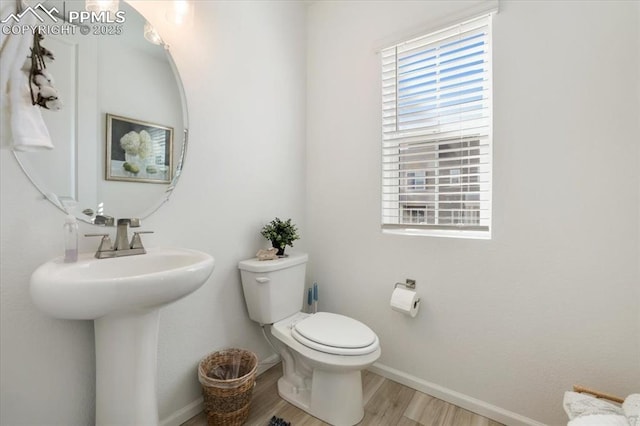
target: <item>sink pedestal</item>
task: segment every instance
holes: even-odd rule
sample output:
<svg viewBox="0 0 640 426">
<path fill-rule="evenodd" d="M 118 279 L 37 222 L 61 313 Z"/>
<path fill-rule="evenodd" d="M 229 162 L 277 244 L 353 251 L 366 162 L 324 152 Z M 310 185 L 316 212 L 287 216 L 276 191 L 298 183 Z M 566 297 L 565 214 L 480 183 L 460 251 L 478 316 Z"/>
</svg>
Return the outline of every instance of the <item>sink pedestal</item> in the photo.
<svg viewBox="0 0 640 426">
<path fill-rule="evenodd" d="M 159 309 L 150 309 L 109 315 L 94 320 L 96 352 L 96 425 L 131 425 L 142 426 L 151 425 L 155 426 L 159 424 L 157 402 L 157 352 L 159 317 Z"/>
<path fill-rule="evenodd" d="M 158 426 L 157 385 L 157 350 L 159 323 L 159 309 L 192 293 L 204 284 L 214 270 L 214 259 L 208 254 L 194 250 L 179 248 L 151 248 L 143 255 L 96 259 L 92 253 L 81 253 L 76 263 L 65 263 L 61 256 L 41 265 L 32 274 L 30 282 L 31 295 L 35 305 L 56 319 L 94 320 L 96 365 L 96 425 L 139 426 Z"/>
</svg>

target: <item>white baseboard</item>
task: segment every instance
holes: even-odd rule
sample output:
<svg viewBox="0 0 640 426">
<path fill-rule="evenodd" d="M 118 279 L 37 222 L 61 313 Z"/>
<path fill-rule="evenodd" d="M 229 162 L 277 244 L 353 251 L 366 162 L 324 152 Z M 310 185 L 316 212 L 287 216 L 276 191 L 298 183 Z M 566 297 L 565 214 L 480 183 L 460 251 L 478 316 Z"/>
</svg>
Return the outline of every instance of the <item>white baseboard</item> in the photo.
<svg viewBox="0 0 640 426">
<path fill-rule="evenodd" d="M 386 378 L 468 410 L 480 415 L 510 426 L 545 426 L 544 424 L 529 418 L 441 386 L 421 379 L 404 372 L 376 362 L 369 370 Z M 185 422 L 202 411 L 203 398 L 200 397 L 178 410 L 160 422 L 160 426 L 178 426 Z M 280 361 L 279 355 L 275 354 L 263 360 L 259 365 L 257 373 L 259 375 Z"/>
<path fill-rule="evenodd" d="M 257 375 L 259 376 L 274 365 L 280 362 L 281 360 L 279 355 L 278 354 L 274 354 L 270 356 L 261 361 L 258 366 Z"/>
<path fill-rule="evenodd" d="M 529 418 L 463 394 L 421 379 L 404 372 L 379 363 L 374 363 L 369 370 L 384 377 L 414 389 L 450 403 L 480 415 L 510 426 L 545 426 L 544 424 Z"/>
<path fill-rule="evenodd" d="M 160 421 L 160 426 L 178 426 L 200 413 L 203 409 L 203 398 L 199 397 L 184 407 L 176 411 L 164 419 Z M 280 361 L 279 355 L 273 353 L 273 355 L 265 359 L 259 363 L 257 373 L 258 376 Z"/>
<path fill-rule="evenodd" d="M 203 409 L 203 397 L 199 397 L 199 398 L 193 401 L 186 406 L 176 411 L 166 418 L 160 421 L 160 426 L 178 426 L 200 413 Z"/>
</svg>

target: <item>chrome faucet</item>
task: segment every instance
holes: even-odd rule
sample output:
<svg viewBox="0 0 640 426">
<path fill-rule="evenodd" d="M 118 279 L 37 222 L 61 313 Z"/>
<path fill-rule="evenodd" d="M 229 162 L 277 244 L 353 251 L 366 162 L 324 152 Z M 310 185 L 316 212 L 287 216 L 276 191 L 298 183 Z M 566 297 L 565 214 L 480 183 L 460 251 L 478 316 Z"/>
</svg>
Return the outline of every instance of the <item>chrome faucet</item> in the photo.
<svg viewBox="0 0 640 426">
<path fill-rule="evenodd" d="M 135 228 L 140 227 L 140 220 L 136 218 L 130 219 L 125 218 L 117 220 L 117 225 L 116 238 L 114 250 L 125 250 L 130 249 L 130 246 L 128 236 L 128 227 Z"/>
<path fill-rule="evenodd" d="M 116 238 L 115 243 L 112 245 L 109 233 L 85 234 L 85 236 L 98 236 L 102 237 L 100 244 L 96 252 L 95 257 L 99 259 L 134 255 L 145 254 L 146 252 L 141 239 L 140 234 L 147 233 L 153 233 L 153 231 L 135 231 L 130 243 L 128 235 L 128 227 L 135 228 L 140 227 L 140 220 L 136 218 L 123 218 L 117 220 Z M 105 226 L 113 226 L 113 220 L 104 222 Z"/>
</svg>

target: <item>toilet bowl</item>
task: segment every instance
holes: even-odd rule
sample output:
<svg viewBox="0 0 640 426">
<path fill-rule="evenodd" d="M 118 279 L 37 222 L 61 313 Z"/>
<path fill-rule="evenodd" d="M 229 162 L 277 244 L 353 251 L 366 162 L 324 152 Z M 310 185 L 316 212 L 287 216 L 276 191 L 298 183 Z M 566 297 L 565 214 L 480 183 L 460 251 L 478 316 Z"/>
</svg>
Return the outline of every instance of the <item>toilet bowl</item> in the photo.
<svg viewBox="0 0 640 426">
<path fill-rule="evenodd" d="M 278 380 L 278 392 L 282 398 L 314 416 L 330 424 L 338 426 L 350 426 L 358 423 L 364 417 L 361 371 L 370 366 L 380 357 L 381 352 L 378 338 L 370 329 L 360 322 L 345 316 L 323 312 L 312 315 L 300 312 L 276 323 L 271 328 L 271 333 L 279 342 L 279 352 L 283 360 L 283 377 Z M 349 336 L 349 343 L 337 344 Z M 344 328 L 336 328 L 340 324 Z"/>
<path fill-rule="evenodd" d="M 276 339 L 269 339 L 282 357 L 283 375 L 278 382 L 278 393 L 282 398 L 319 419 L 336 426 L 351 426 L 357 424 L 364 417 L 361 371 L 370 366 L 381 356 L 379 338 L 368 326 L 347 316 L 325 312 L 310 314 L 300 311 L 305 286 L 306 254 L 293 254 L 286 258 L 270 261 L 247 260 L 239 263 L 244 294 L 250 318 L 262 325 L 270 325 L 271 335 Z"/>
</svg>

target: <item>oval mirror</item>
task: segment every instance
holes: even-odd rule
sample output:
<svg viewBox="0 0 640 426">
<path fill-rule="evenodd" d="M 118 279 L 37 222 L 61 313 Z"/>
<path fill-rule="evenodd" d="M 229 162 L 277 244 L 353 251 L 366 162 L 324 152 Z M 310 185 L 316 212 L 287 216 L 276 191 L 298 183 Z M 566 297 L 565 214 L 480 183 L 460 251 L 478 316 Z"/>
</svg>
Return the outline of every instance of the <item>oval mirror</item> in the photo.
<svg viewBox="0 0 640 426">
<path fill-rule="evenodd" d="M 41 1 L 50 11 L 54 6 L 59 12 L 58 20 L 50 25 L 66 26 L 66 31 L 54 30 L 44 36 L 41 45 L 54 53 L 55 59 L 45 65 L 52 76 L 63 103 L 63 108 L 57 111 L 41 109 L 54 149 L 31 152 L 14 152 L 17 160 L 28 177 L 43 195 L 60 209 L 70 211 L 83 221 L 94 223 L 96 215 L 146 218 L 167 200 L 180 175 L 187 142 L 187 122 L 186 103 L 179 75 L 167 47 L 148 41 L 150 28 L 141 14 L 124 1 L 119 2 L 119 21 L 107 23 L 79 22 L 79 16 L 69 14 L 86 10 L 84 1 Z M 62 16 L 72 21 L 73 25 L 63 22 Z"/>
</svg>

